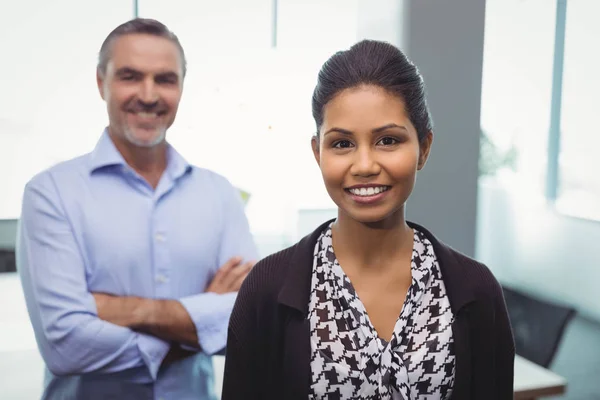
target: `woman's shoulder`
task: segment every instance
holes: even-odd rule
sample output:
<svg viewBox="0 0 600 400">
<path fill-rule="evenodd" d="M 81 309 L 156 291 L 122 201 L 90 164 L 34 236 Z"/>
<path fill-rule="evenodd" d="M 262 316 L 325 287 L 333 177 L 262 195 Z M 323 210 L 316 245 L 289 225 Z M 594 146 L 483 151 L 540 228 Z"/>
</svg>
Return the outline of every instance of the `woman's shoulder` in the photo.
<svg viewBox="0 0 600 400">
<path fill-rule="evenodd" d="M 423 233 L 432 244 L 441 270 L 444 281 L 452 286 L 451 290 L 456 293 L 460 293 L 475 298 L 502 298 L 502 289 L 500 284 L 489 267 L 484 263 L 455 249 L 438 239 L 435 235 L 425 228 L 416 224 L 411 224 L 413 228 Z"/>
<path fill-rule="evenodd" d="M 290 262 L 296 245 L 294 245 L 270 255 L 257 262 L 245 279 L 238 292 L 230 319 L 229 328 L 231 332 L 242 337 L 248 336 L 248 329 L 257 328 L 257 316 L 261 315 L 263 319 L 273 320 L 277 307 L 279 294 L 285 282 Z"/>
<path fill-rule="evenodd" d="M 281 291 L 288 292 L 294 298 L 302 297 L 305 291 L 309 291 L 310 277 L 314 254 L 314 249 L 318 239 L 330 220 L 317 228 L 296 243 L 264 258 L 255 265 L 242 286 L 242 291 L 251 291 L 254 295 L 264 298 L 276 299 Z"/>
<path fill-rule="evenodd" d="M 294 254 L 298 251 L 298 243 L 295 244 L 267 256 L 256 263 L 246 279 L 245 283 L 250 282 L 255 291 L 263 292 L 275 289 L 281 286 L 286 276 L 290 265 L 294 258 Z"/>
<path fill-rule="evenodd" d="M 307 312 L 310 295 L 311 274 L 314 255 L 313 251 L 321 232 L 322 226 L 295 244 L 270 255 L 264 258 L 257 263 L 245 279 L 238 293 L 230 319 L 230 332 L 241 337 L 260 326 L 276 326 L 285 316 L 288 309 L 295 309 L 303 313 Z"/>
<path fill-rule="evenodd" d="M 462 269 L 465 275 L 468 275 L 469 279 L 473 284 L 474 288 L 479 292 L 484 294 L 497 293 L 501 288 L 499 283 L 492 271 L 486 264 L 450 247 L 448 247 L 449 251 L 454 257 L 457 263 L 462 266 Z"/>
</svg>

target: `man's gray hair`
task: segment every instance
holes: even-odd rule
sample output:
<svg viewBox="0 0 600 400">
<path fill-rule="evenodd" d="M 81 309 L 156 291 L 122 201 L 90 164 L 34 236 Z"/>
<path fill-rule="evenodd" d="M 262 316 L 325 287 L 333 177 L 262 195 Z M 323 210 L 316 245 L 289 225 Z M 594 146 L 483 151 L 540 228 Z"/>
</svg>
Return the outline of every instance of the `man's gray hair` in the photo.
<svg viewBox="0 0 600 400">
<path fill-rule="evenodd" d="M 122 24 L 117 27 L 107 36 L 102 45 L 99 54 L 97 68 L 101 75 L 105 74 L 111 55 L 112 46 L 116 39 L 125 35 L 132 34 L 146 34 L 164 38 L 169 40 L 177 46 L 180 52 L 182 61 L 182 72 L 185 77 L 187 69 L 185 54 L 182 46 L 177 36 L 162 23 L 153 19 L 135 18 Z"/>
</svg>

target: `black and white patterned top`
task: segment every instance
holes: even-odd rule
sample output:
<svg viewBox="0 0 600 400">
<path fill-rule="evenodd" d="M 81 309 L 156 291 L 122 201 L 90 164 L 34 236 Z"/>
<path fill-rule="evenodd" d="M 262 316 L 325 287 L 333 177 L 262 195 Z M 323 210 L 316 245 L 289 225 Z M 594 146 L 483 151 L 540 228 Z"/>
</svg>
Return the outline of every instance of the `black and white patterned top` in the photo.
<svg viewBox="0 0 600 400">
<path fill-rule="evenodd" d="M 431 243 L 423 234 L 415 230 L 412 260 L 412 282 L 390 342 L 380 339 L 350 281 L 338 263 L 332 247 L 331 224 L 319 238 L 315 247 L 309 314 L 311 342 L 311 376 L 310 399 L 444 400 L 450 398 L 454 382 L 455 362 L 451 324 L 454 318 L 436 257 Z"/>
</svg>

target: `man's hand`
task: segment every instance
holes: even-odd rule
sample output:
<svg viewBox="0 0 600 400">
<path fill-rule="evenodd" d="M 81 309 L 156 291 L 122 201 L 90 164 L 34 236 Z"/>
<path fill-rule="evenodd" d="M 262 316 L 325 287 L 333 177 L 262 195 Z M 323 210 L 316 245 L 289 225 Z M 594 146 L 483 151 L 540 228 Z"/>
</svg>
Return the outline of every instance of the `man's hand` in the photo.
<svg viewBox="0 0 600 400">
<path fill-rule="evenodd" d="M 195 325 L 187 311 L 180 302 L 176 300 L 143 298 L 131 296 L 118 296 L 102 293 L 92 293 L 96 303 L 98 316 L 102 320 L 137 331 L 147 333 L 165 340 L 177 343 L 182 343 L 192 347 L 198 347 L 198 338 Z M 206 291 L 221 294 L 238 291 L 243 281 L 256 262 L 242 263 L 242 257 L 234 257 L 226 262 L 218 271 Z M 189 356 L 189 352 L 175 345 L 167 358 L 167 363 Z"/>
<path fill-rule="evenodd" d="M 171 346 L 170 350 L 163 360 L 162 365 L 165 366 L 176 362 L 191 356 L 192 356 L 198 353 L 193 351 L 187 350 L 182 348 L 179 344 L 176 343 Z"/>
<path fill-rule="evenodd" d="M 224 265 L 220 267 L 206 291 L 221 294 L 240 291 L 239 290 L 244 280 L 254 265 L 254 261 L 247 262 L 242 264 L 242 257 L 233 257 L 227 261 Z"/>
</svg>

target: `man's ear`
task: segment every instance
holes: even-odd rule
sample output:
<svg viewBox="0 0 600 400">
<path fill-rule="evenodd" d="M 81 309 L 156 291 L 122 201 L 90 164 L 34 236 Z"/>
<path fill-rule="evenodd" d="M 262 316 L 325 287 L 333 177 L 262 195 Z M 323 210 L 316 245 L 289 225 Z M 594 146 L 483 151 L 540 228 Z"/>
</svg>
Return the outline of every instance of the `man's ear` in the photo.
<svg viewBox="0 0 600 400">
<path fill-rule="evenodd" d="M 421 140 L 419 148 L 419 159 L 417 169 L 420 170 L 424 167 L 428 159 L 433 141 L 433 132 L 429 131 L 423 139 Z"/>
<path fill-rule="evenodd" d="M 317 135 L 314 135 L 311 140 L 311 145 L 313 152 L 313 154 L 318 165 L 320 166 L 320 148 L 319 139 Z"/>
<path fill-rule="evenodd" d="M 104 81 L 104 75 L 98 68 L 96 71 L 96 77 L 97 85 L 100 95 L 103 100 L 105 100 Z"/>
</svg>

